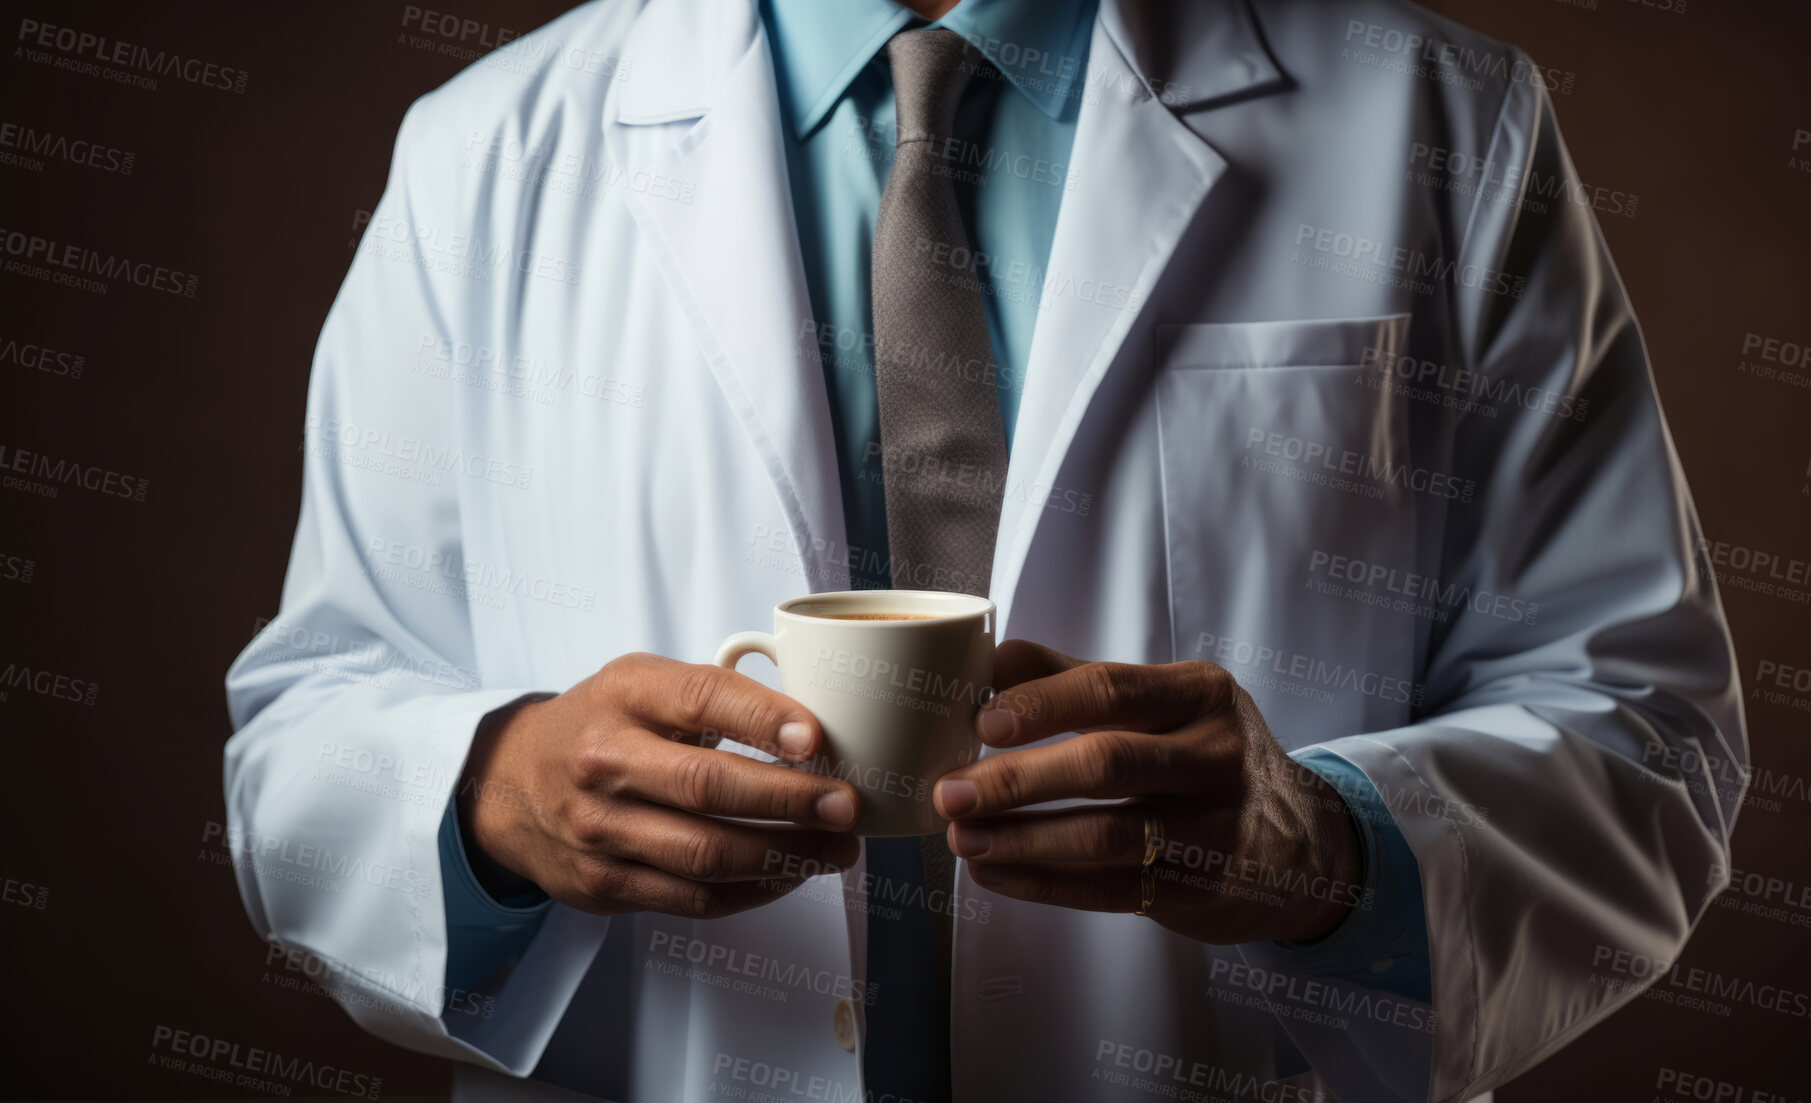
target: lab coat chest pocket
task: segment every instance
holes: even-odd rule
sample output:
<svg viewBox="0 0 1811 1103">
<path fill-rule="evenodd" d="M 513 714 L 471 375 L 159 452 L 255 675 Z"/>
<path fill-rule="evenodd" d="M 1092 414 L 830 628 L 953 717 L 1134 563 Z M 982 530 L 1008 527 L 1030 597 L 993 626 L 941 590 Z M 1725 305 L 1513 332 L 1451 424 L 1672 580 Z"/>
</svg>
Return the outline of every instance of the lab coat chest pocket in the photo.
<svg viewBox="0 0 1811 1103">
<path fill-rule="evenodd" d="M 1333 737 L 1401 725 L 1420 701 L 1413 673 L 1415 612 L 1390 605 L 1399 597 L 1386 580 L 1411 575 L 1417 516 L 1404 399 L 1391 387 L 1387 366 L 1407 347 L 1409 315 L 1370 319 L 1158 326 L 1155 382 L 1174 657 L 1211 660 L 1229 669 L 1253 696 L 1284 746 L 1292 749 Z"/>
</svg>

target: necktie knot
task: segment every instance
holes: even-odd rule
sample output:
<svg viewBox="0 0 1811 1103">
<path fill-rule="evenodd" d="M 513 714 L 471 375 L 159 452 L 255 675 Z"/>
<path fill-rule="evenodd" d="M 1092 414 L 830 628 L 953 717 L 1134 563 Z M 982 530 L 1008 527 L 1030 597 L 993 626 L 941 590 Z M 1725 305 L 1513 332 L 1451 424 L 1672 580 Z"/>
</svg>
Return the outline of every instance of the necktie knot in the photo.
<svg viewBox="0 0 1811 1103">
<path fill-rule="evenodd" d="M 975 66 L 963 64 L 969 50 L 964 38 L 943 27 L 928 27 L 896 34 L 887 45 L 895 93 L 897 120 L 897 144 L 946 138 L 952 134 L 956 108 Z"/>
</svg>

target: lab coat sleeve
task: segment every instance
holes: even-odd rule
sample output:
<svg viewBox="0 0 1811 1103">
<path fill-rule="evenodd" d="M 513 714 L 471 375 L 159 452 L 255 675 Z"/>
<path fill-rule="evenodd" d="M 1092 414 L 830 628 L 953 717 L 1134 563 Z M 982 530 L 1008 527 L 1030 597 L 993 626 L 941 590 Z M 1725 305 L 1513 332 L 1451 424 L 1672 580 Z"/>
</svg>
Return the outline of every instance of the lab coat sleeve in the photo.
<svg viewBox="0 0 1811 1103">
<path fill-rule="evenodd" d="M 1466 1099 L 1515 1077 L 1625 1004 L 1678 954 L 1709 903 L 1727 883 L 1730 834 L 1743 792 L 1747 751 L 1733 651 L 1684 479 L 1661 415 L 1642 339 L 1590 205 L 1617 201 L 1581 187 L 1536 71 L 1535 80 L 1512 83 L 1488 149 L 1493 179 L 1523 201 L 1484 196 L 1456 209 L 1463 232 L 1451 311 L 1460 352 L 1498 416 L 1459 414 L 1449 470 L 1478 484 L 1475 502 L 1450 506 L 1437 580 L 1471 596 L 1451 621 L 1434 627 L 1425 664 L 1426 711 L 1411 726 L 1336 739 L 1319 746 L 1361 768 L 1387 802 L 1419 865 L 1431 954 L 1433 1015 L 1349 1003 L 1345 1031 L 1283 1015 L 1283 1025 L 1334 1092 L 1344 1099 Z M 1425 1069 L 1425 1087 L 1402 1073 Z"/>
<path fill-rule="evenodd" d="M 415 148 L 447 149 L 445 135 L 422 140 L 424 102 L 412 108 L 399 133 L 389 181 L 323 329 L 312 368 L 304 432 L 304 496 L 279 612 L 231 667 L 226 684 L 235 733 L 225 748 L 227 831 L 244 906 L 261 937 L 319 958 L 334 997 L 364 1027 L 401 1045 L 522 1075 L 531 1070 L 607 931 L 607 921 L 555 907 L 507 977 L 491 977 L 482 991 L 449 990 L 446 885 L 462 871 L 443 869 L 439 834 L 475 729 L 487 714 L 542 686 L 492 685 L 477 661 L 462 576 L 461 501 L 495 489 L 461 448 L 473 390 L 423 369 L 418 359 L 427 341 L 448 337 L 443 318 L 485 318 L 488 299 L 508 289 L 451 264 L 421 245 L 453 233 L 458 220 L 435 204 L 453 192 L 456 171 Z"/>
</svg>

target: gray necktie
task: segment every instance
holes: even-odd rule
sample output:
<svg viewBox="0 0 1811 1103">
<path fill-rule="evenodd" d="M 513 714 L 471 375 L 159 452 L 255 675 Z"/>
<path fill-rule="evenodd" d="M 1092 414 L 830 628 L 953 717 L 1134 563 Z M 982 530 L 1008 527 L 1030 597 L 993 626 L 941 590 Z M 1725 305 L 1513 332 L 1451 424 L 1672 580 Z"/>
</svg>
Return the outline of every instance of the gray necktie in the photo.
<svg viewBox="0 0 1811 1103">
<path fill-rule="evenodd" d="M 881 201 L 872 244 L 872 306 L 883 482 L 893 583 L 898 588 L 945 589 L 985 596 L 989 585 L 1007 458 L 993 369 L 992 347 L 980 279 L 948 173 L 963 162 L 948 153 L 956 108 L 974 65 L 963 65 L 966 43 L 943 27 L 898 33 L 888 45 L 897 105 L 897 152 Z"/>
<path fill-rule="evenodd" d="M 888 44 L 897 112 L 896 157 L 883 193 L 872 243 L 872 306 L 883 481 L 892 580 L 895 588 L 942 589 L 984 595 L 988 592 L 1007 463 L 1007 452 L 993 370 L 992 346 L 980 280 L 948 171 L 962 162 L 948 156 L 957 107 L 974 65 L 965 63 L 966 43 L 950 30 L 934 27 L 898 33 Z M 955 863 L 942 833 L 920 838 L 927 901 L 940 892 L 945 905 L 931 915 L 938 990 L 947 1036 Z"/>
</svg>

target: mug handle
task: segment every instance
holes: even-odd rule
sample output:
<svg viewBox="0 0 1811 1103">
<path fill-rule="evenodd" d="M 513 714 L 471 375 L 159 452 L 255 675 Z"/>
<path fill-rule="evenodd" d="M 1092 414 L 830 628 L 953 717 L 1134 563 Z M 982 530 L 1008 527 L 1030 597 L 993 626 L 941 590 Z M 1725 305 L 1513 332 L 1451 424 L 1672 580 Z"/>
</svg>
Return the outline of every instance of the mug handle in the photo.
<svg viewBox="0 0 1811 1103">
<path fill-rule="evenodd" d="M 723 641 L 716 654 L 714 664 L 734 671 L 739 660 L 747 654 L 756 653 L 764 655 L 777 666 L 776 639 L 769 633 L 751 631 L 733 634 Z"/>
</svg>

